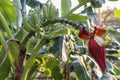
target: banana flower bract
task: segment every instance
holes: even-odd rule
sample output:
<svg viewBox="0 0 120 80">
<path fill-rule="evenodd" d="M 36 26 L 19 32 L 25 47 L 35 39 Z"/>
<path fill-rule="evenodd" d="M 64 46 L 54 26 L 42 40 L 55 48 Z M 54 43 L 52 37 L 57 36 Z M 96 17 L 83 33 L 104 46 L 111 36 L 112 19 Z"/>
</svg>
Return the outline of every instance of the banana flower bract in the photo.
<svg viewBox="0 0 120 80">
<path fill-rule="evenodd" d="M 101 37 L 106 31 L 103 27 L 104 26 L 100 25 L 95 27 L 93 32 L 92 33 L 91 35 L 89 31 L 88 31 L 84 28 L 81 29 L 78 35 L 80 38 L 86 41 L 88 41 L 88 49 L 92 57 L 93 57 L 100 67 L 102 71 L 106 71 L 107 68 L 106 63 L 106 55 L 104 54 L 106 54 L 104 41 L 103 40 Z"/>
</svg>

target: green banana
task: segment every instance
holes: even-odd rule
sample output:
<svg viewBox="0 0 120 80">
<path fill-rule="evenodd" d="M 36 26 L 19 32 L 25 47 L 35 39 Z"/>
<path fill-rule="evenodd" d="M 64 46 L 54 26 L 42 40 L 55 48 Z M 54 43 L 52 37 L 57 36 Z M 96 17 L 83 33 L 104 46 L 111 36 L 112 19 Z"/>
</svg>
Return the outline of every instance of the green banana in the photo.
<svg viewBox="0 0 120 80">
<path fill-rule="evenodd" d="M 34 18 L 35 24 L 37 24 L 41 25 L 43 20 L 43 15 L 41 15 L 42 13 L 42 9 L 40 7 L 36 7 L 38 8 L 35 8 L 33 16 Z"/>
<path fill-rule="evenodd" d="M 33 10 L 35 11 L 31 10 L 28 14 L 29 15 L 24 16 L 23 19 L 24 29 L 27 31 L 41 31 L 41 27 L 39 26 L 42 26 L 43 22 L 49 19 L 53 19 L 57 17 L 58 17 L 59 13 L 58 15 L 58 11 L 52 3 L 48 4 L 43 5 L 43 7 L 42 8 L 38 7 Z M 49 29 L 47 27 L 45 31 Z"/>
<path fill-rule="evenodd" d="M 41 26 L 43 20 L 42 9 L 40 8 L 39 7 L 38 12 L 39 20 Z"/>
<path fill-rule="evenodd" d="M 32 12 L 31 15 L 31 21 L 33 25 L 37 24 L 36 23 L 34 17 L 35 12 Z M 33 27 L 34 27 L 34 26 L 33 26 Z"/>
<path fill-rule="evenodd" d="M 34 13 L 33 15 L 35 23 L 36 24 L 40 24 L 40 22 L 39 17 L 37 13 Z"/>
<path fill-rule="evenodd" d="M 33 22 L 31 21 L 31 17 L 32 16 L 28 15 L 28 23 L 32 26 L 34 26 Z"/>
<path fill-rule="evenodd" d="M 47 10 L 48 16 L 50 11 L 50 6 L 52 5 L 48 4 L 45 6 L 47 6 Z"/>
<path fill-rule="evenodd" d="M 55 10 L 55 9 L 52 3 L 48 4 L 50 5 L 49 10 L 49 14 L 48 12 L 49 15 L 49 19 L 53 19 L 54 14 Z"/>
<path fill-rule="evenodd" d="M 42 9 L 39 7 L 38 8 L 38 13 L 37 14 L 39 19 L 39 23 L 41 26 L 41 22 L 43 21 L 43 16 L 41 16 Z"/>
<path fill-rule="evenodd" d="M 28 16 L 26 15 L 24 15 L 23 18 L 23 24 L 25 25 L 26 24 L 28 20 Z"/>
<path fill-rule="evenodd" d="M 36 29 L 32 27 L 29 23 L 27 23 L 23 26 L 24 28 L 27 32 L 31 31 L 35 32 L 36 30 Z"/>
<path fill-rule="evenodd" d="M 49 10 L 48 14 L 48 16 L 49 14 L 48 19 L 53 19 L 57 17 L 58 17 L 58 11 L 52 3 L 51 3 L 47 5 L 48 7 L 48 12 Z"/>
<path fill-rule="evenodd" d="M 39 18 L 40 26 L 42 26 L 44 19 L 43 20 L 43 16 L 40 12 L 39 14 Z"/>
<path fill-rule="evenodd" d="M 40 31 L 41 29 L 40 30 L 40 25 L 38 24 L 35 25 L 36 30 Z"/>
<path fill-rule="evenodd" d="M 44 4 L 42 8 L 43 12 L 43 15 L 45 19 L 49 19 L 48 18 L 47 6 L 45 5 Z"/>
</svg>

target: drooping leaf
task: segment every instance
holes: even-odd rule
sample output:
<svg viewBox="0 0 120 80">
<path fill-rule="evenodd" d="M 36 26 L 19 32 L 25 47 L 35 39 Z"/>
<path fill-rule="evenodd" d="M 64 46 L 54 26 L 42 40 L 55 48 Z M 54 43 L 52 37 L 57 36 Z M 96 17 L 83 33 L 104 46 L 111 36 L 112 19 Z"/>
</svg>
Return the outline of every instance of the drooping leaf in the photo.
<svg viewBox="0 0 120 80">
<path fill-rule="evenodd" d="M 120 68 L 116 67 L 118 66 L 113 65 L 114 69 L 113 69 L 115 73 L 115 75 L 116 75 L 120 76 Z"/>
<path fill-rule="evenodd" d="M 87 71 L 86 68 L 84 61 L 82 56 L 73 56 L 74 60 L 75 59 L 72 63 L 74 70 L 73 68 L 74 71 L 77 75 L 80 80 L 91 80 L 90 76 Z"/>
<path fill-rule="evenodd" d="M 91 70 L 93 70 L 94 71 L 94 74 L 96 76 L 96 79 L 100 79 L 102 77 L 102 73 L 100 68 L 98 65 L 95 61 L 94 59 L 91 58 L 90 56 L 87 55 L 80 56 L 76 58 L 75 56 L 72 56 L 72 61 L 73 63 L 75 62 L 76 63 L 78 62 L 78 59 L 79 59 L 79 62 L 81 61 L 83 63 L 82 65 L 85 65 L 83 66 L 85 68 L 87 74 L 88 73 L 88 77 L 89 75 L 93 74 L 93 72 Z M 80 57 L 83 57 L 83 61 L 81 59 Z M 86 79 L 83 79 L 81 78 L 82 80 L 86 80 Z M 79 72 L 80 75 L 81 73 Z M 73 66 L 75 65 L 73 64 Z M 89 72 L 90 70 L 91 72 Z M 84 63 L 83 62 L 84 62 Z M 76 69 L 77 70 L 77 69 Z M 82 73 L 83 73 L 83 72 Z M 83 74 L 82 74 L 83 75 Z M 84 74 L 85 75 L 85 74 Z"/>
<path fill-rule="evenodd" d="M 63 15 L 69 11 L 71 7 L 71 0 L 61 0 L 61 11 L 62 15 Z"/>
<path fill-rule="evenodd" d="M 87 48 L 83 46 L 79 46 L 77 45 L 75 46 L 76 50 L 75 49 L 76 53 L 77 53 L 80 54 L 78 53 L 82 54 L 86 54 Z"/>
<path fill-rule="evenodd" d="M 106 49 L 107 53 L 110 54 L 117 54 L 119 51 L 116 49 Z"/>
<path fill-rule="evenodd" d="M 94 59 L 87 55 L 85 55 L 83 56 L 86 62 L 90 62 L 87 64 L 93 69 L 95 67 L 96 67 L 100 70 L 99 66 L 98 65 L 95 61 Z"/>
<path fill-rule="evenodd" d="M 77 21 L 84 21 L 88 19 L 87 16 L 85 16 L 77 14 L 71 14 L 66 17 L 66 18 L 70 20 Z"/>
<path fill-rule="evenodd" d="M 109 61 L 106 62 L 110 65 L 107 65 L 108 66 L 108 70 L 110 70 L 112 72 L 113 75 L 117 75 L 117 76 L 120 76 L 120 68 L 118 67 L 114 64 L 112 62 Z M 111 68 L 109 69 L 109 68 Z"/>
<path fill-rule="evenodd" d="M 119 37 L 120 33 L 120 32 L 115 30 L 108 30 L 108 34 L 109 33 L 116 38 L 119 43 L 120 43 L 120 35 Z"/>
<path fill-rule="evenodd" d="M 16 8 L 13 4 L 11 0 L 0 0 L 0 11 L 5 18 L 7 20 L 8 20 L 9 23 L 15 22 L 16 20 Z"/>
<path fill-rule="evenodd" d="M 85 72 L 84 66 L 83 66 L 78 63 L 74 63 L 74 69 L 76 73 L 80 80 L 81 79 L 86 80 L 90 80 L 87 75 L 86 70 Z M 84 73 L 81 73 L 82 72 Z"/>
<path fill-rule="evenodd" d="M 117 18 L 120 19 L 120 10 L 116 9 L 114 9 L 114 13 Z"/>
<path fill-rule="evenodd" d="M 118 60 L 118 57 L 110 54 L 106 54 L 106 57 L 107 59 Z"/>
</svg>

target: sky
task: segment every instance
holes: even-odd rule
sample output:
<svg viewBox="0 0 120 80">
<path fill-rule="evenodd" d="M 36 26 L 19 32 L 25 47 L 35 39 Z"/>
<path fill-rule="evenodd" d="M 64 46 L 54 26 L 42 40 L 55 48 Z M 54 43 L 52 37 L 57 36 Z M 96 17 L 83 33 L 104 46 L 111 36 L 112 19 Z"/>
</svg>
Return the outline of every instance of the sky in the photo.
<svg viewBox="0 0 120 80">
<path fill-rule="evenodd" d="M 106 0 L 106 3 L 102 5 L 101 10 L 106 10 L 107 8 L 112 9 L 115 7 L 119 9 L 120 9 L 120 0 L 116 1 L 110 1 Z M 60 5 L 61 0 L 51 0 L 56 7 L 60 10 L 61 4 Z M 76 6 L 78 4 L 78 0 L 71 0 L 72 2 L 72 8 Z M 38 0 L 41 2 L 45 3 L 47 0 Z"/>
<path fill-rule="evenodd" d="M 105 4 L 102 4 L 104 5 L 100 8 L 103 10 L 105 10 L 109 7 L 111 9 L 113 9 L 115 7 L 119 9 L 120 9 L 120 0 L 116 1 L 109 1 L 107 0 Z"/>
</svg>

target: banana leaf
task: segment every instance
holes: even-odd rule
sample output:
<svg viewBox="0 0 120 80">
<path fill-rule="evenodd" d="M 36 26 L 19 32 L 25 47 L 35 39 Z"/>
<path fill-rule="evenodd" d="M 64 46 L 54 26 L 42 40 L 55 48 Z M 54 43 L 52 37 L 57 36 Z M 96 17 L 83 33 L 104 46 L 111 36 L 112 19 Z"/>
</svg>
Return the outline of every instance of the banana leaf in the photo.
<svg viewBox="0 0 120 80">
<path fill-rule="evenodd" d="M 0 11 L 7 21 L 8 23 L 12 23 L 16 21 L 16 14 L 17 16 L 16 8 L 13 4 L 11 0 L 0 0 Z"/>
<path fill-rule="evenodd" d="M 10 62 L 8 58 L 8 56 L 5 61 L 1 67 L 0 68 L 0 80 L 4 80 L 7 79 L 10 71 L 11 65 L 10 66 Z M 3 59 L 5 55 L 5 52 L 3 48 L 2 49 L 0 53 L 0 64 Z"/>
</svg>

